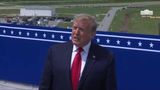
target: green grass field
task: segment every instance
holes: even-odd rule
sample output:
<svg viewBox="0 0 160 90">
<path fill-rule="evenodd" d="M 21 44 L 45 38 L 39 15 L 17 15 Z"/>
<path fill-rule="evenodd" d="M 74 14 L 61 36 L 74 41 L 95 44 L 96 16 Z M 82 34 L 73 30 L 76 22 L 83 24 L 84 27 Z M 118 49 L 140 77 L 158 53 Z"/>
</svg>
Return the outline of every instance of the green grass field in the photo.
<svg viewBox="0 0 160 90">
<path fill-rule="evenodd" d="M 123 21 L 124 23 L 125 14 L 129 14 L 129 16 L 128 31 L 126 32 L 130 33 L 145 34 L 158 35 L 159 33 L 159 27 L 160 19 L 155 19 L 155 18 L 153 19 L 145 17 L 143 17 L 140 15 L 140 11 L 143 10 L 147 9 L 152 10 L 153 10 L 154 14 L 153 16 L 160 16 L 160 7 L 158 6 L 154 6 L 156 7 L 152 7 L 138 8 L 129 8 L 125 10 L 119 11 L 116 16 L 110 28 L 113 32 L 120 32 L 123 26 L 124 26 Z"/>
</svg>

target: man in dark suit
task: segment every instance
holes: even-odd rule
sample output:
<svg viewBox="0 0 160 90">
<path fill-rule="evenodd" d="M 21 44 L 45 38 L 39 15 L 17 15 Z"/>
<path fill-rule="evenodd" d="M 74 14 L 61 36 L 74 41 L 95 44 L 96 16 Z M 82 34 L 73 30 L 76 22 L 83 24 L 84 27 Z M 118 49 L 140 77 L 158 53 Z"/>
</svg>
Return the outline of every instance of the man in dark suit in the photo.
<svg viewBox="0 0 160 90">
<path fill-rule="evenodd" d="M 39 86 L 39 90 L 117 90 L 115 75 L 115 73 L 114 58 L 112 54 L 109 50 L 98 45 L 92 42 L 92 40 L 94 37 L 96 33 L 97 24 L 94 17 L 86 14 L 79 14 L 81 15 L 77 15 L 73 21 L 72 38 L 72 40 L 68 42 L 61 44 L 54 45 L 54 46 L 49 49 L 49 52 L 47 60 L 42 78 L 41 82 Z"/>
</svg>

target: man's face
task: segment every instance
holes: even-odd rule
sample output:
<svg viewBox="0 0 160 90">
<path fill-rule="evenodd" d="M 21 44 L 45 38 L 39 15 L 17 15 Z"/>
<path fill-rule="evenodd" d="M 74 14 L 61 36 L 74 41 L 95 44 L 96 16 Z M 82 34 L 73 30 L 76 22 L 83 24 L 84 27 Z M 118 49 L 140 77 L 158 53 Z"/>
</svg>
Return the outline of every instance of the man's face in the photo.
<svg viewBox="0 0 160 90">
<path fill-rule="evenodd" d="M 87 20 L 83 20 L 79 19 L 73 22 L 73 24 L 72 29 L 73 27 L 72 32 L 72 40 L 73 44 L 79 47 L 82 47 L 86 45 L 86 43 L 87 45 L 89 41 L 94 37 L 95 33 L 96 32 L 93 32 L 91 24 L 91 22 Z"/>
</svg>

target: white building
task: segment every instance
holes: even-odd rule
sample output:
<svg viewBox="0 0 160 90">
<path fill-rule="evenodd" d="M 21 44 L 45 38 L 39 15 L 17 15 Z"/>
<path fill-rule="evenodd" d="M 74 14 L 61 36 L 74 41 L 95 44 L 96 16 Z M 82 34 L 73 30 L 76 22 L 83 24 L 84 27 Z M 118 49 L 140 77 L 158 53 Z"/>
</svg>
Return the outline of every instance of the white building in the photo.
<svg viewBox="0 0 160 90">
<path fill-rule="evenodd" d="M 44 6 L 37 6 L 39 7 L 35 6 L 29 6 L 27 7 L 21 8 L 20 11 L 20 16 L 51 16 L 55 13 L 55 9 L 52 9 L 48 7 Z"/>
<path fill-rule="evenodd" d="M 140 10 L 140 15 L 144 16 L 149 15 L 151 15 L 149 16 L 153 15 L 153 11 L 146 9 L 141 11 Z"/>
</svg>

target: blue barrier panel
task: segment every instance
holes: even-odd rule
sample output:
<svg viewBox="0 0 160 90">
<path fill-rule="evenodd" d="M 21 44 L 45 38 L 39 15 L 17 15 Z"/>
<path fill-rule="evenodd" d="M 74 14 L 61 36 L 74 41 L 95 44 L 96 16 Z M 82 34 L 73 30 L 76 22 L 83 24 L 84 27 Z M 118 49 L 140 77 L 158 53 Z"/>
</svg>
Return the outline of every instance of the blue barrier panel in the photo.
<svg viewBox="0 0 160 90">
<path fill-rule="evenodd" d="M 27 84 L 38 85 L 41 75 L 44 63 L 48 48 L 55 43 L 62 43 L 71 39 L 70 35 L 71 31 L 70 29 L 54 28 L 48 28 L 24 26 L 9 25 L 5 24 L 0 24 L 0 80 L 6 80 L 18 82 Z M 103 47 L 107 47 L 113 51 L 116 57 L 116 69 L 118 86 L 118 90 L 160 90 L 160 71 L 159 73 L 160 65 L 160 36 L 146 35 L 130 34 L 124 33 L 102 32 L 97 32 L 96 36 L 94 40 L 97 43 L 103 46 Z"/>
</svg>

